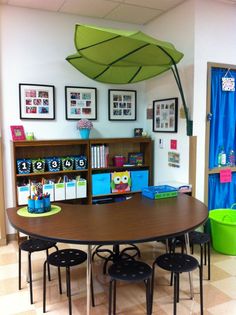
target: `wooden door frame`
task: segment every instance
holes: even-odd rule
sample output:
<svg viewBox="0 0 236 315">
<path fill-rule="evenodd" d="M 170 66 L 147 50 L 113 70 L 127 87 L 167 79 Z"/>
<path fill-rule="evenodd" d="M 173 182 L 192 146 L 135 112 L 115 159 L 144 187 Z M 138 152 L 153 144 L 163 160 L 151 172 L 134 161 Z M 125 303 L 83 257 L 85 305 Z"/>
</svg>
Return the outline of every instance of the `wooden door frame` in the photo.
<svg viewBox="0 0 236 315">
<path fill-rule="evenodd" d="M 209 170 L 208 166 L 209 164 L 209 150 L 210 130 L 210 126 L 209 122 L 207 118 L 209 113 L 210 113 L 211 97 L 211 69 L 214 68 L 219 68 L 224 69 L 227 71 L 228 69 L 232 69 L 236 71 L 236 65 L 229 64 L 217 63 L 208 62 L 207 65 L 207 85 L 206 106 L 206 122 L 205 143 L 205 168 L 204 189 L 204 202 L 207 206 L 208 204 L 208 193 L 209 189 L 208 184 L 208 180 L 209 174 L 219 173 L 221 171 L 217 168 L 216 168 Z"/>
<path fill-rule="evenodd" d="M 6 240 L 6 229 L 5 212 L 5 205 L 4 198 L 3 179 L 3 157 L 2 142 L 2 138 L 0 138 L 0 245 L 6 245 L 7 241 Z"/>
</svg>

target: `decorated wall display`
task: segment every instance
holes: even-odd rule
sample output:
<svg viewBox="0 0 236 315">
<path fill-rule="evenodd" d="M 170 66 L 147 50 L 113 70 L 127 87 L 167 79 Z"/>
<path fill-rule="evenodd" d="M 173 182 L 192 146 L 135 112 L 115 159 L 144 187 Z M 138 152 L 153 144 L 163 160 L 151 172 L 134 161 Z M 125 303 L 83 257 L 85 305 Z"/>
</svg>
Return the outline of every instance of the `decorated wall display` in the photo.
<svg viewBox="0 0 236 315">
<path fill-rule="evenodd" d="M 129 121 L 136 120 L 136 91 L 134 90 L 111 90 L 111 88 L 108 92 L 108 104 L 109 120 L 119 121 L 123 120 L 124 121 Z"/>
<path fill-rule="evenodd" d="M 96 88 L 84 87 L 80 87 L 66 86 L 65 89 L 66 112 L 66 119 L 69 120 L 76 120 L 84 118 L 94 120 L 98 119 L 97 118 L 97 90 Z"/>
<path fill-rule="evenodd" d="M 178 112 L 178 98 L 167 98 L 169 99 L 154 100 L 153 103 L 153 131 L 156 132 L 177 132 L 177 128 L 178 118 L 177 120 Z"/>
<path fill-rule="evenodd" d="M 27 84 L 19 84 L 19 93 L 20 115 L 20 119 L 44 119 L 51 120 L 55 119 L 55 92 L 54 94 L 55 87 L 51 85 Z"/>
</svg>

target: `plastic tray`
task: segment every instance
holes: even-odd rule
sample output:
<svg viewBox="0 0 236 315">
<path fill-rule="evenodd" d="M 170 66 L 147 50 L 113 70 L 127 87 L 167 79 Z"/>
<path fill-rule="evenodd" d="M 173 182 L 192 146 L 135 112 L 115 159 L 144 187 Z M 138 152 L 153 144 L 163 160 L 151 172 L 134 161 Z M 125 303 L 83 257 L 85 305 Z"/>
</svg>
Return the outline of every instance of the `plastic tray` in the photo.
<svg viewBox="0 0 236 315">
<path fill-rule="evenodd" d="M 175 188 L 171 186 L 167 185 L 161 185 L 157 186 L 153 186 L 145 187 L 142 189 L 142 195 L 151 199 L 160 199 L 165 198 L 176 197 L 178 194 L 178 190 Z"/>
</svg>

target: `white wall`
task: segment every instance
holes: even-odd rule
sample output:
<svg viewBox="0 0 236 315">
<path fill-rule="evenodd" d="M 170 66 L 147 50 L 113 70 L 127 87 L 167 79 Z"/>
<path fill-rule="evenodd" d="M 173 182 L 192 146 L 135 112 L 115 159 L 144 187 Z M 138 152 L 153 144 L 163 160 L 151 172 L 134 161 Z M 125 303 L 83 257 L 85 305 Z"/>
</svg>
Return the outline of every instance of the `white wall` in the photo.
<svg viewBox="0 0 236 315">
<path fill-rule="evenodd" d="M 205 148 L 206 106 L 207 84 L 207 62 L 213 62 L 231 64 L 236 64 L 236 42 L 235 27 L 236 7 L 230 4 L 226 4 L 211 0 L 195 0 L 195 42 L 194 65 L 195 69 L 194 76 L 194 134 L 197 135 L 198 140 L 197 163 L 197 197 L 202 200 L 204 199 L 204 170 Z"/>
<path fill-rule="evenodd" d="M 138 29 L 138 26 L 84 18 L 69 15 L 0 6 L 0 80 L 0 100 L 3 117 L 1 116 L 4 141 L 4 158 L 6 202 L 7 207 L 13 206 L 10 159 L 10 125 L 23 124 L 26 130 L 32 130 L 38 139 L 59 138 L 79 138 L 74 122 L 65 120 L 64 86 L 69 85 L 98 87 L 98 120 L 94 122 L 95 128 L 91 137 L 121 136 L 132 136 L 134 127 L 145 127 L 153 138 L 155 142 L 155 158 L 154 165 L 155 183 L 169 180 L 188 181 L 188 167 L 189 139 L 186 135 L 186 121 L 179 116 L 179 126 L 177 134 L 152 133 L 152 120 L 146 120 L 145 107 L 151 107 L 153 100 L 178 96 L 181 106 L 181 100 L 171 71 L 142 83 L 128 86 L 131 89 L 138 89 L 138 118 L 136 122 L 123 123 L 109 122 L 108 115 L 107 92 L 108 88 L 127 88 L 127 86 L 115 86 L 98 83 L 87 78 L 81 74 L 65 61 L 65 57 L 75 51 L 73 41 L 74 27 L 75 23 L 84 23 L 132 29 Z M 184 53 L 184 58 L 178 65 L 187 103 L 190 108 L 194 123 L 193 135 L 197 136 L 198 141 L 197 154 L 197 198 L 204 200 L 204 171 L 206 94 L 207 62 L 214 62 L 235 64 L 236 44 L 234 28 L 236 12 L 236 8 L 232 5 L 220 3 L 212 0 L 189 0 L 145 26 L 143 30 L 150 35 L 173 43 L 177 49 Z M 18 98 L 18 83 L 30 83 L 53 84 L 56 88 L 56 121 L 24 121 L 19 119 Z M 181 160 L 181 167 L 177 169 L 168 167 L 167 157 L 170 139 L 177 139 Z M 164 149 L 159 149 L 157 143 L 159 138 L 164 139 Z M 8 233 L 12 231 L 8 226 Z"/>
<path fill-rule="evenodd" d="M 192 1 L 189 1 L 162 15 L 144 28 L 145 32 L 161 40 L 168 41 L 175 45 L 176 49 L 184 53 L 184 57 L 178 66 L 187 104 L 191 111 L 193 100 L 193 64 L 194 42 L 194 13 Z M 155 141 L 155 166 L 154 170 L 155 178 L 155 183 L 167 180 L 175 181 L 188 182 L 189 148 L 189 139 L 186 135 L 186 121 L 178 116 L 178 133 L 156 133 L 152 132 L 152 120 L 148 121 L 148 128 Z M 183 109 L 181 99 L 172 72 L 170 71 L 145 82 L 146 83 L 147 105 L 152 108 L 152 101 L 165 98 L 178 97 L 179 105 Z M 168 167 L 168 151 L 170 151 L 170 139 L 177 139 L 177 148 L 176 152 L 180 153 L 180 168 Z M 164 140 L 164 148 L 160 149 L 157 144 L 160 138 Z"/>
<path fill-rule="evenodd" d="M 144 83 L 133 85 L 109 85 L 96 82 L 86 77 L 70 65 L 64 58 L 75 52 L 74 43 L 74 28 L 76 23 L 82 23 L 131 29 L 139 27 L 137 26 L 84 18 L 69 15 L 4 6 L 0 6 L 0 48 L 1 97 L 0 101 L 2 112 L 4 147 L 4 179 L 6 207 L 14 206 L 13 202 L 10 145 L 10 125 L 23 125 L 26 131 L 33 131 L 37 139 L 55 139 L 80 138 L 75 121 L 66 121 L 65 116 L 65 100 L 64 89 L 65 85 L 98 87 L 98 118 L 94 123 L 94 129 L 91 133 L 91 137 L 128 137 L 133 136 L 133 128 L 144 126 L 144 112 L 145 108 L 144 89 Z M 19 83 L 47 84 L 55 85 L 56 95 L 56 119 L 52 121 L 28 120 L 19 120 L 19 112 L 18 87 Z M 108 88 L 137 89 L 137 122 L 112 122 L 108 120 Z M 12 233 L 12 229 L 8 225 L 8 233 Z"/>
</svg>

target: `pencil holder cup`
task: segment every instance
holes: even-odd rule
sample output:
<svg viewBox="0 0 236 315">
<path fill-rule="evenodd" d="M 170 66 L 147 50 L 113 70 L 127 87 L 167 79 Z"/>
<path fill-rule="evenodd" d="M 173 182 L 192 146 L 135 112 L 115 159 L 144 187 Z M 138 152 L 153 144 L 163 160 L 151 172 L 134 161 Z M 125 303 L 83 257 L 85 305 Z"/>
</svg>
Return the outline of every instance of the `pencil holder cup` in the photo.
<svg viewBox="0 0 236 315">
<path fill-rule="evenodd" d="M 35 213 L 43 213 L 44 211 L 44 201 L 43 199 L 39 200 L 40 199 L 36 200 L 35 201 Z"/>
<path fill-rule="evenodd" d="M 51 210 L 51 207 L 50 196 L 47 197 L 43 199 L 44 205 L 44 212 L 47 212 Z"/>
<path fill-rule="evenodd" d="M 35 200 L 31 199 L 28 200 L 28 205 L 27 209 L 29 213 L 34 213 L 35 211 Z"/>
</svg>

